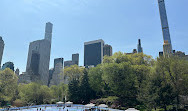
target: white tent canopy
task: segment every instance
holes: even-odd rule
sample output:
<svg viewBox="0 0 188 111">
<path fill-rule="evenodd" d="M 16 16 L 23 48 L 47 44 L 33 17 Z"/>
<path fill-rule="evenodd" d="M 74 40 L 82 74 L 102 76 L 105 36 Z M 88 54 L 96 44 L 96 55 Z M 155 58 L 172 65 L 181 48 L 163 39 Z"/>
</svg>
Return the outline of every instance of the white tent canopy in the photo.
<svg viewBox="0 0 188 111">
<path fill-rule="evenodd" d="M 101 104 L 97 107 L 105 108 L 109 107 L 105 104 Z"/>
<path fill-rule="evenodd" d="M 124 111 L 140 111 L 134 108 L 130 108 Z"/>
<path fill-rule="evenodd" d="M 65 103 L 67 104 L 72 104 L 74 103 L 69 101 L 67 102 Z"/>
<path fill-rule="evenodd" d="M 63 104 L 65 103 L 60 101 L 55 104 Z"/>
<path fill-rule="evenodd" d="M 96 105 L 92 103 L 89 104 L 85 105 L 85 107 L 94 107 Z"/>
</svg>

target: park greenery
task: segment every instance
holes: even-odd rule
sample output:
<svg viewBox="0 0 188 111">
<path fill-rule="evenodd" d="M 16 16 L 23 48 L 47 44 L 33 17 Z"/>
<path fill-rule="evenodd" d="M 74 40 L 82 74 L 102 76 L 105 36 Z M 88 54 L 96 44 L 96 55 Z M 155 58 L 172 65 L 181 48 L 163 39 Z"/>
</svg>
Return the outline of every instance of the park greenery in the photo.
<svg viewBox="0 0 188 111">
<path fill-rule="evenodd" d="M 49 87 L 38 83 L 21 84 L 17 84 L 18 77 L 14 73 L 11 69 L 6 69 L 0 72 L 0 103 L 2 107 L 8 104 L 16 105 L 21 104 L 21 105 L 42 104 L 51 104 L 55 103 L 59 101 L 71 101 L 77 104 L 86 104 L 90 102 L 93 102 L 97 104 L 105 103 L 114 108 L 125 109 L 129 107 L 135 107 L 138 109 L 151 111 L 152 109 L 156 110 L 159 109 L 163 110 L 186 109 L 183 107 L 187 104 L 184 98 L 188 96 L 188 61 L 178 57 L 174 56 L 167 58 L 162 57 L 154 59 L 150 56 L 146 55 L 142 53 L 138 54 L 125 54 L 120 52 L 116 52 L 113 56 L 104 56 L 103 62 L 97 66 L 92 68 L 86 68 L 80 67 L 76 65 L 71 66 L 64 69 L 64 77 L 68 79 L 69 84 L 62 83 L 57 86 L 54 85 Z"/>
</svg>

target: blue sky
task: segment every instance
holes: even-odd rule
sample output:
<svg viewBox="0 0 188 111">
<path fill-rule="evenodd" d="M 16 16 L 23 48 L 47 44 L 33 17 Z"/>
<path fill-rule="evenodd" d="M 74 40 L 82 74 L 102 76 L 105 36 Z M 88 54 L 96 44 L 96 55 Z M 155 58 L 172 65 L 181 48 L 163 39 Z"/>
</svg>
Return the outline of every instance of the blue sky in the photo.
<svg viewBox="0 0 188 111">
<path fill-rule="evenodd" d="M 162 51 L 163 40 L 161 27 L 158 7 L 157 0 L 0 0 L 0 36 L 2 36 L 5 42 L 5 48 L 2 63 L 9 61 L 14 62 L 15 68 L 19 68 L 22 72 L 25 71 L 27 59 L 29 43 L 32 41 L 42 39 L 44 38 L 44 30 L 46 22 L 51 22 L 54 24 L 53 31 L 52 45 L 50 67 L 51 69 L 53 66 L 53 62 L 54 58 L 62 57 L 66 60 L 70 60 L 72 53 L 80 53 L 80 65 L 83 65 L 84 42 L 99 39 L 103 39 L 108 44 L 112 45 L 114 52 L 120 51 L 125 52 L 132 52 L 132 49 L 137 48 L 137 39 L 141 39 L 143 49 L 145 54 L 152 55 L 155 59 L 158 55 L 158 51 Z M 183 51 L 188 54 L 188 6 L 187 8 L 188 0 L 166 0 L 166 5 L 171 36 L 173 49 Z"/>
</svg>

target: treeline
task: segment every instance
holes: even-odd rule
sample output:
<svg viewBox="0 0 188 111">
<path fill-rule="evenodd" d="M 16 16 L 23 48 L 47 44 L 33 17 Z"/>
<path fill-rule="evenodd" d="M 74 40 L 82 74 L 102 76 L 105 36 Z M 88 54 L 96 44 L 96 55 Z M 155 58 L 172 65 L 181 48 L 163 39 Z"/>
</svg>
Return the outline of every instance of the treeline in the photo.
<svg viewBox="0 0 188 111">
<path fill-rule="evenodd" d="M 60 101 L 68 100 L 78 104 L 86 104 L 92 101 L 93 102 L 99 104 L 103 103 L 107 104 L 112 107 L 122 109 L 130 107 L 135 107 L 141 110 L 146 110 L 159 109 L 161 108 L 165 110 L 185 109 L 184 107 L 187 101 L 183 99 L 188 96 L 188 61 L 174 56 L 170 58 L 166 58 L 160 57 L 155 60 L 150 56 L 142 54 L 137 54 L 127 55 L 119 52 L 110 57 L 104 56 L 103 63 L 95 67 L 88 69 L 74 65 L 70 67 L 65 67 L 64 72 L 65 76 L 63 77 L 70 83 L 67 85 L 62 83 L 57 86 L 53 86 L 49 87 L 35 83 L 25 84 L 21 84 L 17 85 L 17 78 L 15 74 L 10 70 L 6 69 L 0 72 L 0 98 L 1 106 L 8 104 L 20 104 L 24 105 L 31 104 L 45 104 L 54 103 Z"/>
<path fill-rule="evenodd" d="M 0 71 L 0 107 L 5 107 L 9 105 L 17 106 L 18 107 L 30 105 L 31 105 L 50 104 L 55 103 L 58 101 L 62 101 L 63 98 L 65 94 L 66 95 L 68 90 L 66 85 L 62 83 L 57 86 L 54 85 L 54 86 L 49 87 L 45 85 L 41 85 L 40 83 L 19 84 L 17 84 L 18 77 L 15 75 L 13 71 L 7 68 L 6 70 Z"/>
</svg>

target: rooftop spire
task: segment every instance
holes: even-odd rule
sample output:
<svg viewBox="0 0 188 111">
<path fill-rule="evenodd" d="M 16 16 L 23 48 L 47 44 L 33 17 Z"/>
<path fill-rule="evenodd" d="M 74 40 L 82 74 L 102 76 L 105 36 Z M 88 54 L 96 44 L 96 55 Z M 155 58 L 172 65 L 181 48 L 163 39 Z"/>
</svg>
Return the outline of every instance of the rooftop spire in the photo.
<svg viewBox="0 0 188 111">
<path fill-rule="evenodd" d="M 141 46 L 141 39 L 138 39 L 138 43 L 137 47 L 138 53 L 142 53 L 143 51 L 142 47 Z"/>
</svg>

